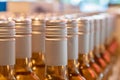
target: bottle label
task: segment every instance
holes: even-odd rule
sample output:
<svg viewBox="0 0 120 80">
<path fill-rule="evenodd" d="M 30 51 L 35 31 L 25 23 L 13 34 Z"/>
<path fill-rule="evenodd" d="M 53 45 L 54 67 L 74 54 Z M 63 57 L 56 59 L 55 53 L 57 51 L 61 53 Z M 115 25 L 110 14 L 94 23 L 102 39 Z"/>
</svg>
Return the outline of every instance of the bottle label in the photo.
<svg viewBox="0 0 120 80">
<path fill-rule="evenodd" d="M 90 52 L 89 51 L 89 35 L 91 34 L 87 33 L 89 34 L 79 34 L 79 53 L 81 54 Z"/>
<path fill-rule="evenodd" d="M 15 63 L 15 39 L 2 39 L 4 40 L 0 40 L 0 65 L 14 65 Z"/>
<path fill-rule="evenodd" d="M 46 39 L 45 46 L 46 46 L 45 51 L 46 49 L 45 56 L 45 61 L 46 65 L 51 66 L 56 66 L 67 65 L 67 39 L 65 38 L 66 39 L 52 40 Z"/>
<path fill-rule="evenodd" d="M 32 34 L 32 52 L 39 53 L 40 52 L 44 53 L 45 51 L 45 35 L 43 34 Z"/>
<path fill-rule="evenodd" d="M 67 47 L 68 45 L 67 49 L 68 47 L 68 59 L 78 59 L 78 35 L 75 35 L 71 37 L 68 37 L 68 42 Z"/>
<path fill-rule="evenodd" d="M 16 38 L 16 58 L 31 58 L 31 35 L 17 35 Z"/>
</svg>

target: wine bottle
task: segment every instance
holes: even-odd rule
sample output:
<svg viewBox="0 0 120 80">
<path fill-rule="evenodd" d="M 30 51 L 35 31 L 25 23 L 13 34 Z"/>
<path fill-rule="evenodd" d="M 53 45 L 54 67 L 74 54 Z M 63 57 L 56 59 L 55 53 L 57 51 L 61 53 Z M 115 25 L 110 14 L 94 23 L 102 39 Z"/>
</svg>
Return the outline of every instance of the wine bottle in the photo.
<svg viewBox="0 0 120 80">
<path fill-rule="evenodd" d="M 47 20 L 46 23 L 46 32 L 45 36 L 46 34 L 45 45 L 46 47 L 45 48 L 46 52 L 45 50 L 45 67 L 46 65 L 45 69 L 46 73 L 45 71 L 45 80 L 68 80 L 67 69 L 66 65 L 67 67 L 67 29 L 66 25 L 65 27 L 66 23 L 64 20 L 58 19 L 49 19 L 51 20 Z"/>
<path fill-rule="evenodd" d="M 68 51 L 68 76 L 69 80 L 86 80 L 83 76 L 82 77 L 79 71 L 77 66 L 78 60 L 78 28 L 76 20 L 72 19 L 67 19 L 67 27 L 68 33 L 67 31 L 68 35 L 68 41 L 67 45 Z"/>
<path fill-rule="evenodd" d="M 32 65 L 32 70 L 36 73 L 39 78 L 43 80 L 45 76 L 45 64 L 44 60 L 45 46 L 45 19 L 41 19 L 41 18 L 37 16 L 33 18 L 32 19 L 32 61 L 31 59 Z"/>
<path fill-rule="evenodd" d="M 95 28 L 94 31 L 95 29 L 94 36 L 94 59 L 97 64 L 98 64 L 104 71 L 107 66 L 107 64 L 102 57 L 101 57 L 99 48 L 100 44 L 100 20 L 99 22 L 100 18 L 98 15 L 95 15 L 94 17 L 93 15 Z"/>
<path fill-rule="evenodd" d="M 100 53 L 101 57 L 105 60 L 103 61 L 106 61 L 107 64 L 110 64 L 111 60 L 110 62 L 110 53 L 106 50 L 105 46 L 106 34 L 106 26 L 107 28 L 106 21 L 107 21 L 106 18 L 107 18 L 106 15 L 98 15 L 102 18 L 98 21 L 100 21 L 100 36 L 99 34 L 100 38 Z"/>
<path fill-rule="evenodd" d="M 14 21 L 9 21 L 4 19 L 3 21 L 1 18 L 0 23 L 0 80 L 16 80 L 14 76 L 14 71 L 15 57 L 15 25 Z"/>
<path fill-rule="evenodd" d="M 90 29 L 90 21 L 86 18 L 80 18 L 79 20 L 78 18 L 78 22 L 79 34 L 79 59 L 78 57 L 79 61 L 78 59 L 79 63 L 79 70 L 81 73 L 86 79 L 87 80 L 96 80 L 97 78 L 97 74 L 95 72 L 91 67 L 89 63 L 88 55 L 89 51 L 89 39 L 90 35 L 89 37 Z"/>
<path fill-rule="evenodd" d="M 116 20 L 115 21 L 116 17 L 116 16 L 112 14 L 107 14 L 107 18 L 106 23 L 107 23 L 106 36 L 106 42 L 105 46 L 106 48 L 109 52 L 114 63 L 114 61 L 118 58 L 114 56 L 116 56 L 117 47 L 119 47 L 118 44 L 117 39 L 116 41 L 114 33 L 116 28 L 115 22 Z"/>
<path fill-rule="evenodd" d="M 103 76 L 103 72 L 102 74 L 103 71 L 101 67 L 95 62 L 94 57 L 93 51 L 94 49 L 94 34 L 95 30 L 94 29 L 95 27 L 94 22 L 94 18 L 91 16 L 88 17 L 90 21 L 90 38 L 89 42 L 90 40 L 89 45 L 89 52 L 88 57 L 89 55 L 89 61 L 90 65 L 95 72 L 97 73 L 99 80 L 102 80 Z"/>
<path fill-rule="evenodd" d="M 32 30 L 31 23 L 31 19 L 24 17 L 21 17 L 23 16 L 17 18 L 13 21 L 15 21 L 16 33 L 16 57 L 15 72 L 15 76 L 17 80 L 39 80 L 39 79 L 33 71 L 32 71 L 30 62 L 31 56 L 32 55 L 31 52 L 31 35 L 32 31 L 30 30 Z"/>
</svg>

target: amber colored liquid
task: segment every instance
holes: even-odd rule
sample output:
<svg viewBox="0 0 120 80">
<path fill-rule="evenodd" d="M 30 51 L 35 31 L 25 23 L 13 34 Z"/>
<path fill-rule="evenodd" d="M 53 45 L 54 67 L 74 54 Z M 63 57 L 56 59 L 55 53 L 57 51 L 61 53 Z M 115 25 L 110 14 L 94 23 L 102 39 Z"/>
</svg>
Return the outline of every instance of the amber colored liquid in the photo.
<svg viewBox="0 0 120 80">
<path fill-rule="evenodd" d="M 79 71 L 86 79 L 87 80 L 97 80 L 97 75 L 94 70 L 90 67 L 89 62 L 86 55 L 82 54 L 79 54 Z"/>
<path fill-rule="evenodd" d="M 33 73 L 34 71 L 36 75 L 42 80 L 44 80 L 45 76 L 45 68 L 44 57 L 43 53 L 39 54 L 40 53 L 32 53 L 32 62 L 31 60 L 32 64 L 32 67 Z"/>
<path fill-rule="evenodd" d="M 76 73 L 71 73 L 69 76 L 69 80 L 85 80 L 82 76 Z"/>
<path fill-rule="evenodd" d="M 95 62 L 93 52 L 90 52 L 89 55 L 89 63 L 92 69 L 95 71 L 99 78 L 99 80 L 102 80 L 103 78 L 103 71 L 101 67 Z"/>
<path fill-rule="evenodd" d="M 95 58 L 94 58 L 97 64 L 104 70 L 105 69 L 107 65 L 105 61 L 100 57 L 95 56 Z"/>
<path fill-rule="evenodd" d="M 103 44 L 100 49 L 100 54 L 101 56 L 108 65 L 111 61 L 111 57 L 109 51 L 108 52 Z"/>
<path fill-rule="evenodd" d="M 110 65 L 111 59 L 110 53 L 106 50 L 106 49 L 104 45 L 103 45 L 100 50 L 100 55 L 105 62 L 106 62 L 107 66 L 105 70 L 104 71 L 104 76 L 103 80 L 106 80 L 107 79 L 109 75 L 107 75 L 111 73 L 109 67 L 110 66 L 112 65 Z"/>
<path fill-rule="evenodd" d="M 69 80 L 67 74 L 67 68 L 64 66 L 46 66 L 46 76 L 44 80 Z"/>
<path fill-rule="evenodd" d="M 104 71 L 107 66 L 106 62 L 104 60 L 101 56 L 99 52 L 100 52 L 98 48 L 94 49 L 94 53 L 93 51 L 94 55 L 94 59 L 97 64 L 98 64 Z"/>
<path fill-rule="evenodd" d="M 15 74 L 16 80 L 40 80 L 36 75 L 36 74 L 32 72 L 31 68 L 29 66 L 29 62 L 31 62 L 27 59 L 16 59 L 15 72 Z"/>
<path fill-rule="evenodd" d="M 0 66 L 0 80 L 16 80 L 14 76 L 13 67 L 14 66 Z"/>
<path fill-rule="evenodd" d="M 90 61 L 90 65 L 95 72 L 99 75 L 102 73 L 102 70 L 99 66 L 99 65 L 94 62 Z"/>
<path fill-rule="evenodd" d="M 78 64 L 77 60 L 68 60 L 68 76 L 69 80 L 87 80 L 82 76 L 80 75 L 82 74 L 80 74 L 76 65 Z"/>
<path fill-rule="evenodd" d="M 100 53 L 102 58 L 106 61 L 106 62 L 108 65 L 111 61 L 110 53 L 106 50 L 105 49 L 104 53 Z"/>
<path fill-rule="evenodd" d="M 0 75 L 0 80 L 11 80 L 9 79 L 8 79 L 1 74 Z M 13 80 L 14 80 L 14 79 L 13 78 Z"/>
<path fill-rule="evenodd" d="M 115 55 L 117 53 L 115 53 L 117 48 L 119 47 L 119 42 L 118 44 L 117 40 L 113 39 L 109 44 L 106 44 L 106 49 L 109 51 L 110 55 Z"/>
</svg>

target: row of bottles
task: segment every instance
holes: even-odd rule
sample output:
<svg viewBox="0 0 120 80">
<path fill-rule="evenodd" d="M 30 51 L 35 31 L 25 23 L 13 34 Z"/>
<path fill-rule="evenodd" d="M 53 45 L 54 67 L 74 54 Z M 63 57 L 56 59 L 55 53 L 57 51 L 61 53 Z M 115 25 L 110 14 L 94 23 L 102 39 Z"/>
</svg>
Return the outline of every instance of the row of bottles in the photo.
<svg viewBox="0 0 120 80">
<path fill-rule="evenodd" d="M 114 35 L 113 35 L 115 27 L 115 16 L 107 13 L 102 13 L 98 14 L 87 14 L 83 15 L 77 14 L 72 14 L 53 16 L 40 15 L 30 16 L 31 17 L 16 15 L 18 16 L 8 16 L 0 17 L 0 80 L 108 80 L 108 78 L 112 73 L 112 67 L 114 64 L 116 60 L 118 55 L 116 51 L 117 51 L 118 47 L 118 43 Z"/>
</svg>

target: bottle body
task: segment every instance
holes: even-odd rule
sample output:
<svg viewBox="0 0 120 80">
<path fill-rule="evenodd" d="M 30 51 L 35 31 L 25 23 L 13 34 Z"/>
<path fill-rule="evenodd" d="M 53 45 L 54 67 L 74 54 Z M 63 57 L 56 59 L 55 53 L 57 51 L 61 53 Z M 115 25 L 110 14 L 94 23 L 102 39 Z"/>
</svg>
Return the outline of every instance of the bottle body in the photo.
<svg viewBox="0 0 120 80">
<path fill-rule="evenodd" d="M 51 20 L 47 20 L 46 23 L 46 27 L 45 42 L 45 51 L 46 49 L 45 56 L 45 80 L 68 80 L 67 64 L 67 37 L 66 39 L 67 35 L 67 29 L 65 25 L 66 24 L 64 20 L 56 19 L 49 19 Z"/>
<path fill-rule="evenodd" d="M 68 60 L 68 76 L 69 80 L 87 80 L 82 76 L 81 75 L 78 69 L 77 64 L 78 64 L 77 60 Z"/>
<path fill-rule="evenodd" d="M 96 63 L 94 59 L 94 55 L 92 51 L 89 53 L 89 63 L 92 68 L 97 74 L 99 78 L 99 80 L 102 80 L 103 76 L 103 69 Z"/>
<path fill-rule="evenodd" d="M 45 80 L 68 80 L 67 73 L 66 68 L 67 70 L 66 66 L 46 66 L 46 75 L 45 73 L 46 77 Z M 60 75 L 60 76 L 59 77 L 59 75 Z"/>
<path fill-rule="evenodd" d="M 67 29 L 68 34 L 67 37 L 68 35 L 67 40 L 67 48 L 68 52 L 67 50 L 68 54 L 68 65 L 67 63 L 68 71 L 68 76 L 69 80 L 86 80 L 80 73 L 77 66 L 78 62 L 78 28 L 76 20 L 72 19 L 67 19 L 67 27 L 68 31 Z"/>
<path fill-rule="evenodd" d="M 86 79 L 87 80 L 97 80 L 97 75 L 90 66 L 89 64 L 88 55 L 84 54 L 79 54 L 79 61 L 78 59 L 79 63 L 79 70 L 81 73 Z"/>
<path fill-rule="evenodd" d="M 15 72 L 15 76 L 17 80 L 39 80 L 39 79 L 35 74 L 30 67 L 30 59 L 28 58 L 24 59 L 16 59 Z"/>
<path fill-rule="evenodd" d="M 14 66 L 13 66 L 7 65 L 9 66 L 0 66 L 0 80 L 16 80 L 16 79 L 14 75 Z"/>
<path fill-rule="evenodd" d="M 36 17 L 32 18 L 32 61 L 31 59 L 32 66 L 33 73 L 34 71 L 35 73 L 39 78 L 43 80 L 45 76 L 45 63 L 44 59 L 45 49 L 45 20 L 40 18 L 43 16 L 39 17 L 38 14 Z"/>
<path fill-rule="evenodd" d="M 7 19 L 3 20 L 1 18 L 0 23 L 0 80 L 16 80 L 14 76 L 14 71 L 15 57 L 15 25 L 14 21 L 8 21 Z"/>
<path fill-rule="evenodd" d="M 31 58 L 32 54 L 31 45 L 32 41 L 31 40 L 31 19 L 27 18 L 25 18 L 21 16 L 21 17 L 15 19 L 16 35 L 16 57 L 15 72 L 15 76 L 17 80 L 39 80 L 39 79 L 36 74 L 32 71 L 31 66 Z"/>
<path fill-rule="evenodd" d="M 104 45 L 103 44 L 100 48 L 100 54 L 101 56 L 107 64 L 110 64 L 111 60 L 110 58 L 111 58 L 109 51 L 106 49 Z"/>
<path fill-rule="evenodd" d="M 107 66 L 106 62 L 104 60 L 100 55 L 99 50 L 96 48 L 94 51 L 94 57 L 95 55 L 94 59 L 97 64 L 98 64 L 104 71 Z"/>
<path fill-rule="evenodd" d="M 45 53 L 32 53 L 32 61 L 31 59 L 32 65 L 32 69 L 34 73 L 35 71 L 35 73 L 40 79 L 44 79 L 45 77 L 45 68 L 44 55 L 43 54 Z"/>
</svg>

